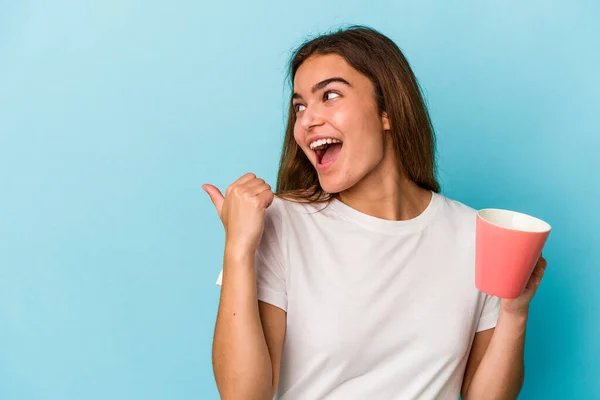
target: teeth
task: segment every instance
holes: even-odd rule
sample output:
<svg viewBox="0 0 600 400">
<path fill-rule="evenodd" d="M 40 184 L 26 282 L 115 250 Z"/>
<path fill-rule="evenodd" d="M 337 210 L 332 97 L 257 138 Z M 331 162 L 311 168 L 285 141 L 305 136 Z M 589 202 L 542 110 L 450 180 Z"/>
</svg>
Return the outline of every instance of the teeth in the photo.
<svg viewBox="0 0 600 400">
<path fill-rule="evenodd" d="M 339 143 L 341 143 L 341 141 L 337 139 L 329 138 L 325 138 L 327 139 L 322 139 L 314 141 L 309 144 L 310 149 L 315 150 L 325 145 Z"/>
</svg>

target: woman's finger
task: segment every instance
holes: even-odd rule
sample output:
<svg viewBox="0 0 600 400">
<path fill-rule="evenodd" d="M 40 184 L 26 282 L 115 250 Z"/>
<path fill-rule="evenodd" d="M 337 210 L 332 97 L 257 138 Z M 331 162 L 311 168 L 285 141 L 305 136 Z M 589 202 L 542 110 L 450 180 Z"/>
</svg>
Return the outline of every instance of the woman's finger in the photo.
<svg viewBox="0 0 600 400">
<path fill-rule="evenodd" d="M 262 182 L 264 183 L 254 186 L 247 191 L 246 193 L 253 196 L 257 196 L 266 191 L 271 191 L 271 187 L 269 184 Z"/>
<path fill-rule="evenodd" d="M 237 180 L 230 185 L 226 190 L 226 197 L 234 190 L 238 191 L 240 186 L 256 178 L 255 174 L 251 173 L 247 173 L 242 176 Z"/>
<path fill-rule="evenodd" d="M 258 194 L 257 196 L 261 198 L 261 200 L 266 208 L 270 206 L 272 203 L 274 199 L 274 194 L 269 185 L 268 189 L 265 190 Z"/>
<path fill-rule="evenodd" d="M 244 193 L 248 192 L 250 193 L 254 193 L 256 187 L 266 184 L 264 180 L 259 178 L 256 178 L 246 182 L 242 185 L 240 187 L 240 191 Z"/>
</svg>

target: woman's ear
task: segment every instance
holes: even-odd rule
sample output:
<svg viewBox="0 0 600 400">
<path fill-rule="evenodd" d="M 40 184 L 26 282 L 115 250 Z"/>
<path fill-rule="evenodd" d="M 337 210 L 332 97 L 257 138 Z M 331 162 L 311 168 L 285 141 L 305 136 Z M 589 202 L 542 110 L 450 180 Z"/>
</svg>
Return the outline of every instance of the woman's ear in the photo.
<svg viewBox="0 0 600 400">
<path fill-rule="evenodd" d="M 388 115 L 386 112 L 383 112 L 382 115 L 382 125 L 384 130 L 387 131 L 391 129 L 389 120 Z"/>
</svg>

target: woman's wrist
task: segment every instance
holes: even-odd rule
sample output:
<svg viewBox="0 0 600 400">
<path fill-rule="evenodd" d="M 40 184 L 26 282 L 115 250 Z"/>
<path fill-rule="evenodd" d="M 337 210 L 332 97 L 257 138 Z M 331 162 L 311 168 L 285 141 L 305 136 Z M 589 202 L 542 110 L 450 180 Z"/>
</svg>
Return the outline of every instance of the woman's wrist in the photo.
<svg viewBox="0 0 600 400">
<path fill-rule="evenodd" d="M 225 248 L 225 259 L 232 262 L 237 263 L 235 264 L 253 261 L 255 255 L 256 249 L 252 248 L 249 246 L 241 244 L 226 241 Z"/>
<path fill-rule="evenodd" d="M 521 310 L 517 312 L 513 312 L 505 310 L 501 308 L 499 317 L 499 321 L 503 322 L 518 330 L 525 329 L 528 319 L 529 313 L 529 309 Z"/>
</svg>

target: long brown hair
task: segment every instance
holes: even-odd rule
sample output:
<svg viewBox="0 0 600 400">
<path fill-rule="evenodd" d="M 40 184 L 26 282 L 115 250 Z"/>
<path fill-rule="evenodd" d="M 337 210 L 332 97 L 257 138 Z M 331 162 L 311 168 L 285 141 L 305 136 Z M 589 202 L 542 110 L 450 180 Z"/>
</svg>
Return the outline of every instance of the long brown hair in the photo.
<svg viewBox="0 0 600 400">
<path fill-rule="evenodd" d="M 298 68 L 311 56 L 335 54 L 344 58 L 348 64 L 368 78 L 372 83 L 375 89 L 374 97 L 380 114 L 387 113 L 391 128 L 390 132 L 399 165 L 400 172 L 405 174 L 412 181 L 423 188 L 438 192 L 440 188 L 436 178 L 435 145 L 435 136 L 428 112 L 415 76 L 408 62 L 396 44 L 390 39 L 372 28 L 354 25 L 348 28 L 314 38 L 301 44 L 290 59 L 288 72 L 291 87 Z M 330 198 L 331 194 L 325 193 L 320 185 L 316 171 L 294 138 L 294 126 L 297 118 L 290 98 L 287 123 L 277 180 L 276 193 L 281 196 L 311 202 Z"/>
</svg>

